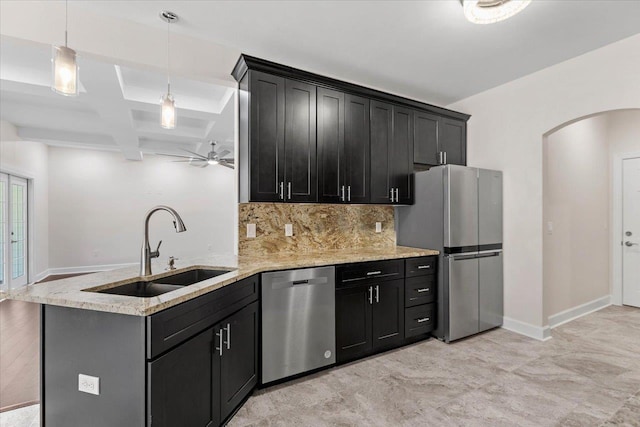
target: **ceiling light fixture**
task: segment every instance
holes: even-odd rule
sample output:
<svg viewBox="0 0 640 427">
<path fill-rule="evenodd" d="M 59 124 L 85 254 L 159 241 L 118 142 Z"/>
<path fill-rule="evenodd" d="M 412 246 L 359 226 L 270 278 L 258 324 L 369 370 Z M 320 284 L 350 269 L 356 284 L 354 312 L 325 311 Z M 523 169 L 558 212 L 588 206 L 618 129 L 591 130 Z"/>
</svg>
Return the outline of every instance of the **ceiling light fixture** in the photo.
<svg viewBox="0 0 640 427">
<path fill-rule="evenodd" d="M 167 93 L 162 96 L 160 106 L 161 104 L 161 127 L 165 129 L 174 129 L 176 125 L 176 107 L 174 98 L 171 94 L 170 85 L 170 32 L 169 28 L 170 24 L 177 21 L 178 17 L 175 13 L 168 11 L 162 11 L 160 14 L 160 18 L 167 23 Z"/>
<path fill-rule="evenodd" d="M 515 15 L 528 6 L 531 0 L 461 0 L 465 16 L 470 22 L 478 24 L 490 24 L 499 22 L 507 19 Z"/>
<path fill-rule="evenodd" d="M 65 46 L 52 45 L 52 69 L 53 79 L 52 90 L 57 93 L 67 96 L 78 96 L 78 67 L 76 57 L 76 52 L 68 47 L 67 43 L 68 39 L 67 35 L 68 21 L 68 2 L 65 0 Z"/>
</svg>

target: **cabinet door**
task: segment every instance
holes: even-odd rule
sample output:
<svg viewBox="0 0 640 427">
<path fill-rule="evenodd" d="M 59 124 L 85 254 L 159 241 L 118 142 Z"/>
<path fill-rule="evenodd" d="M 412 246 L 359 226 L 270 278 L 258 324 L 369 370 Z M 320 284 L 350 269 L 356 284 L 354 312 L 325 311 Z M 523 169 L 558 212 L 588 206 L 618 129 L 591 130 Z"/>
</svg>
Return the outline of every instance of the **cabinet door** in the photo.
<svg viewBox="0 0 640 427">
<path fill-rule="evenodd" d="M 345 164 L 345 95 L 340 92 L 319 88 L 317 95 L 317 129 L 318 161 L 318 200 L 322 202 L 339 202 L 346 201 Z"/>
<path fill-rule="evenodd" d="M 370 165 L 371 169 L 370 188 L 371 194 L 370 203 L 391 203 L 391 189 L 392 185 L 390 172 L 391 170 L 390 164 L 393 133 L 393 107 L 389 104 L 383 103 L 376 101 L 371 101 L 370 106 L 370 146 L 371 160 Z"/>
<path fill-rule="evenodd" d="M 370 105 L 368 99 L 352 95 L 345 95 L 345 159 L 347 194 L 348 202 L 357 203 L 365 203 L 369 201 L 369 183 L 370 171 L 369 167 L 370 159 Z"/>
<path fill-rule="evenodd" d="M 223 353 L 221 359 L 220 383 L 221 397 L 221 420 L 224 421 L 254 388 L 257 383 L 258 313 L 258 303 L 254 302 L 228 318 L 219 325 L 223 335 Z"/>
<path fill-rule="evenodd" d="M 336 294 L 336 342 L 337 352 L 336 356 L 337 362 L 345 361 L 357 358 L 367 354 L 372 350 L 372 335 L 371 318 L 372 306 L 371 302 L 372 294 L 370 286 L 357 286 L 359 287 L 337 289 Z"/>
<path fill-rule="evenodd" d="M 374 296 L 372 318 L 373 344 L 373 349 L 396 346 L 401 344 L 404 338 L 404 280 L 393 280 L 373 285 L 373 292 Z"/>
<path fill-rule="evenodd" d="M 285 87 L 285 103 L 286 107 L 285 132 L 285 186 L 284 191 L 287 201 L 300 202 L 317 202 L 316 125 L 316 86 L 292 80 L 286 80 Z"/>
<path fill-rule="evenodd" d="M 392 146 L 390 151 L 391 171 L 393 186 L 395 187 L 397 196 L 397 203 L 406 204 L 411 204 L 413 201 L 412 189 L 413 185 L 413 142 L 414 138 L 413 117 L 413 111 L 403 107 L 393 106 L 393 133 Z"/>
<path fill-rule="evenodd" d="M 280 201 L 280 184 L 283 180 L 284 170 L 285 106 L 285 79 L 256 71 L 251 71 L 250 86 L 250 164 L 250 201 Z"/>
<path fill-rule="evenodd" d="M 414 163 L 422 165 L 432 166 L 439 164 L 438 136 L 439 122 L 439 117 L 428 113 L 415 111 L 414 116 Z"/>
<path fill-rule="evenodd" d="M 217 426 L 220 422 L 220 403 L 219 388 L 215 385 L 219 384 L 220 361 L 219 357 L 212 357 L 215 350 L 214 329 L 210 328 L 152 362 L 148 364 L 149 398 L 150 423 L 154 426 L 164 426 L 171 427 L 180 425 L 199 426 Z"/>
<path fill-rule="evenodd" d="M 445 118 L 441 118 L 439 133 L 439 151 L 446 153 L 446 163 L 449 164 L 466 165 L 466 122 L 460 120 Z"/>
</svg>

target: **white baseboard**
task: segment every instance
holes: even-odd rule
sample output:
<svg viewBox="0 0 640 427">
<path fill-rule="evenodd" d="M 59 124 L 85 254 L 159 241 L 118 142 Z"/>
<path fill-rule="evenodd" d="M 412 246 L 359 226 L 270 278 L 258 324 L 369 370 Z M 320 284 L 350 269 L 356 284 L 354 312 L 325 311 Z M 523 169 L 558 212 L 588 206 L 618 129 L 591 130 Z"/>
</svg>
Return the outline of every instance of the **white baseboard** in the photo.
<svg viewBox="0 0 640 427">
<path fill-rule="evenodd" d="M 611 295 L 603 297 L 553 315 L 548 318 L 549 327 L 554 328 L 586 315 L 602 309 L 611 305 L 612 301 Z"/>
<path fill-rule="evenodd" d="M 73 267 L 51 268 L 40 273 L 36 275 L 34 282 L 37 282 L 49 276 L 56 275 L 71 274 L 88 273 L 102 271 L 112 270 L 134 266 L 139 265 L 139 263 L 124 263 L 122 264 L 111 264 L 101 265 L 83 266 Z"/>
<path fill-rule="evenodd" d="M 502 329 L 503 328 L 516 333 L 541 341 L 545 341 L 551 338 L 551 332 L 548 326 L 544 327 L 532 325 L 528 323 L 523 322 L 510 318 L 504 316 Z"/>
</svg>

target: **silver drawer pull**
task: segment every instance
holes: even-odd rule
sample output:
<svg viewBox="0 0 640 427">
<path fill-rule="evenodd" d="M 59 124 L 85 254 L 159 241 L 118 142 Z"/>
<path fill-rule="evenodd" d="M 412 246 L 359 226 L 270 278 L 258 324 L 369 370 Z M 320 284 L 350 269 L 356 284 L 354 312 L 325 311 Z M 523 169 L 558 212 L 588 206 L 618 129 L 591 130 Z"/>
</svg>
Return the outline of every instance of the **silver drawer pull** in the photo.
<svg viewBox="0 0 640 427">
<path fill-rule="evenodd" d="M 371 272 L 367 272 L 366 275 L 368 276 L 381 274 L 383 272 L 381 271 L 373 271 Z"/>
<path fill-rule="evenodd" d="M 417 323 L 421 323 L 426 322 L 430 320 L 431 319 L 427 317 L 425 318 L 419 319 L 418 318 Z"/>
<path fill-rule="evenodd" d="M 429 292 L 430 290 L 430 288 L 424 288 L 420 289 L 417 289 L 417 292 L 420 293 L 425 292 Z"/>
<path fill-rule="evenodd" d="M 431 265 L 422 265 L 417 267 L 419 269 L 427 269 L 431 268 Z"/>
</svg>

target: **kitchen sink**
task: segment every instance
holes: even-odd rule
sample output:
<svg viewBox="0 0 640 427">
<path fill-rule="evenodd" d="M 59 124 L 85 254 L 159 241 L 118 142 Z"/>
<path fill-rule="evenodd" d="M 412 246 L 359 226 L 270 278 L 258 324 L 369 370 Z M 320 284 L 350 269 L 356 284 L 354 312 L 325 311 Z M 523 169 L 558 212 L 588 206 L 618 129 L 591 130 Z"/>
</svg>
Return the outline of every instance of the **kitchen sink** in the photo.
<svg viewBox="0 0 640 427">
<path fill-rule="evenodd" d="M 153 297 L 184 287 L 180 285 L 163 284 L 152 282 L 137 281 L 137 282 L 130 283 L 107 289 L 96 291 L 102 293 L 139 297 Z"/>
<path fill-rule="evenodd" d="M 137 297 L 153 297 L 200 282 L 224 274 L 228 273 L 233 270 L 203 269 L 195 269 L 149 281 L 137 281 L 110 288 L 98 290 L 94 292 Z M 91 288 L 85 291 L 93 291 Z"/>
<path fill-rule="evenodd" d="M 195 269 L 154 280 L 155 283 L 164 284 L 179 285 L 184 286 L 196 283 L 230 272 L 231 270 L 198 269 L 197 269 Z"/>
</svg>

